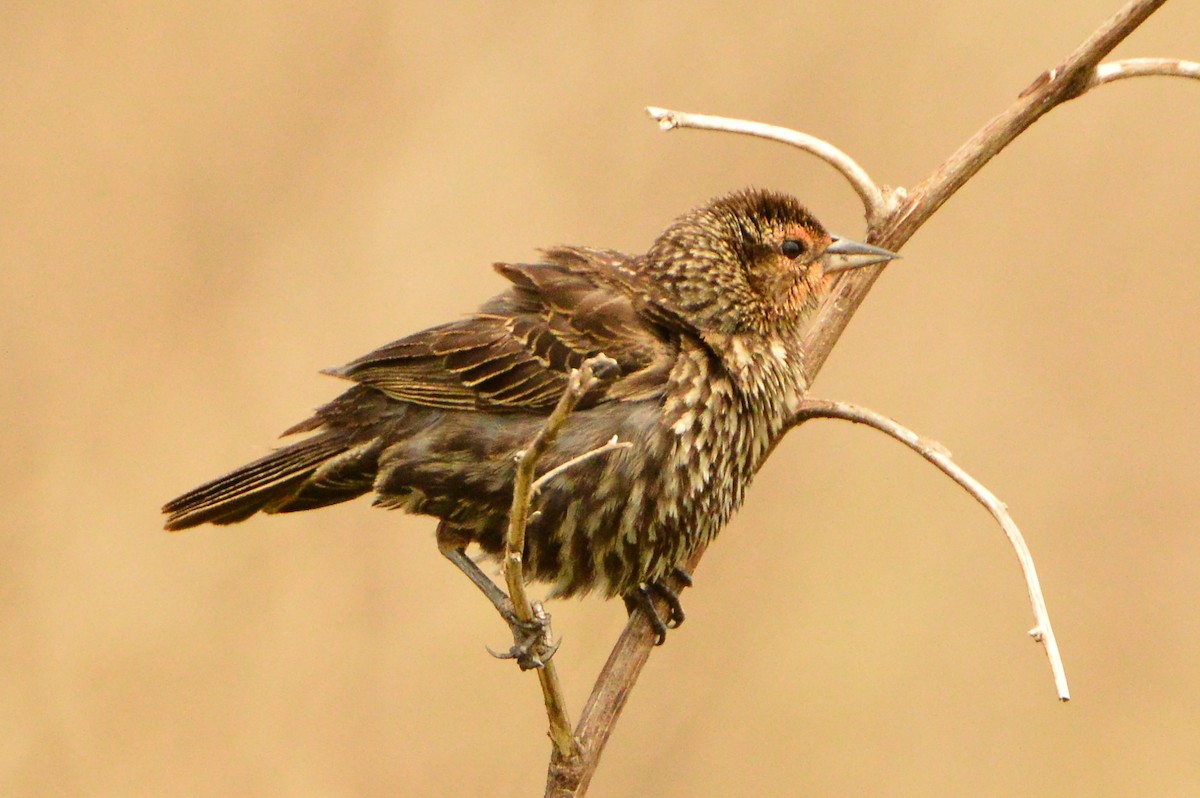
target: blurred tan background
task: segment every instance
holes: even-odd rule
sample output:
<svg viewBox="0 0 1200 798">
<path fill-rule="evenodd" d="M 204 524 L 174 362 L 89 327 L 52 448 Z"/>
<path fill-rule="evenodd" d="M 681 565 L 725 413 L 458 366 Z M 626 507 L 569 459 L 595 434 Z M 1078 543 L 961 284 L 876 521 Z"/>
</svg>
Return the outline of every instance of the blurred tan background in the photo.
<svg viewBox="0 0 1200 798">
<path fill-rule="evenodd" d="M 353 505 L 172 536 L 160 531 L 159 505 L 175 494 L 265 451 L 279 431 L 340 390 L 317 370 L 471 309 L 503 286 L 488 264 L 563 242 L 642 250 L 678 212 L 748 183 L 796 192 L 837 232 L 862 233 L 856 197 L 828 167 L 777 145 L 702 132 L 660 133 L 641 112 L 647 103 L 795 125 L 845 146 L 881 181 L 911 186 L 1112 12 L 1116 2 L 828 3 L 726 3 L 621 5 L 381 3 L 146 4 L 121 10 L 96 2 L 12 4 L 0 16 L 0 385 L 3 576 L 0 580 L 0 794 L 7 796 L 541 795 L 548 745 L 535 680 L 484 652 L 505 644 L 505 629 L 433 545 L 434 522 Z M 781 445 L 684 596 L 690 618 L 647 667 L 594 783 L 593 796 L 1179 796 L 1200 794 L 1200 430 L 1194 404 L 1200 392 L 1198 86 L 1155 78 L 1116 84 L 1052 113 L 981 174 L 920 232 L 869 298 L 822 374 L 815 393 L 868 404 L 943 442 L 1011 506 L 1036 555 L 1076 699 L 1057 705 L 1014 559 L 987 514 L 920 459 L 876 433 L 830 422 L 812 424 Z M 552 605 L 574 714 L 623 623 L 623 607 L 595 600 Z M 1153 18 L 1117 54 L 1200 57 L 1200 7 L 1176 1 Z"/>
</svg>

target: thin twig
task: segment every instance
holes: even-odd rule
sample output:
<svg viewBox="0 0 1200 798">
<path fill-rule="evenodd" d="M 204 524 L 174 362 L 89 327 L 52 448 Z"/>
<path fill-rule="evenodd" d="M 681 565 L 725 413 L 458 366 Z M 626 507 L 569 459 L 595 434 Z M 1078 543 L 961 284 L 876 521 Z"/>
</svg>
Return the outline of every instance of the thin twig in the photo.
<svg viewBox="0 0 1200 798">
<path fill-rule="evenodd" d="M 1162 58 L 1134 58 L 1104 63 L 1097 67 L 1088 86 L 1089 89 L 1124 78 L 1151 76 L 1167 76 L 1200 79 L 1200 62 Z"/>
<path fill-rule="evenodd" d="M 797 410 L 789 427 L 814 418 L 842 419 L 872 427 L 907 445 L 950 477 L 988 510 L 1003 529 L 1018 558 L 1026 582 L 1036 626 L 1028 632 L 1034 640 L 1044 645 L 1050 663 L 1059 699 L 1065 702 L 1070 698 L 1065 672 L 1031 554 L 1019 529 L 1002 501 L 953 461 L 948 451 L 939 443 L 925 439 L 892 419 L 864 407 L 838 401 L 806 399 Z"/>
<path fill-rule="evenodd" d="M 549 470 L 535 480 L 531 486 L 531 495 L 535 497 L 546 484 L 564 472 L 589 459 L 616 450 L 631 448 L 633 443 L 627 441 L 622 442 L 614 435 L 611 439 L 601 446 L 574 457 Z"/>
<path fill-rule="evenodd" d="M 1008 109 L 990 121 L 903 199 L 900 206 L 877 223 L 870 224 L 868 240 L 896 252 L 936 211 L 982 167 L 1046 112 L 1090 89 L 1100 61 L 1166 0 L 1131 0 L 1073 51 L 1061 65 L 1044 73 Z M 546 796 L 584 796 L 600 756 L 655 641 L 643 614 L 634 612 L 603 668 L 575 731 L 583 753 L 574 759 L 553 755 L 548 771 Z M 802 336 L 808 383 L 812 383 L 851 318 L 882 271 L 882 267 L 867 267 L 840 273 Z M 823 149 L 797 143 L 810 137 L 764 124 L 752 133 L 813 151 Z M 874 181 L 851 177 L 843 167 L 839 167 L 868 207 L 882 207 L 870 198 Z M 693 573 L 705 551 L 699 546 L 681 567 Z M 660 125 L 670 130 L 679 121 L 666 118 L 672 113 L 652 108 L 652 116 L 661 112 Z"/>
<path fill-rule="evenodd" d="M 519 453 L 506 538 L 504 572 L 509 596 L 518 619 L 525 622 L 546 621 L 545 611 L 531 603 L 526 590 L 523 566 L 525 535 L 535 483 L 533 477 L 538 461 L 553 443 L 566 420 L 583 395 L 602 379 L 600 375 L 615 368 L 616 363 L 602 354 L 585 361 L 582 366 L 572 372 L 560 400 L 528 447 Z M 553 661 L 548 660 L 537 670 L 549 721 L 549 733 L 554 746 L 554 756 L 570 759 L 577 755 L 578 749 L 572 731 L 560 679 Z"/>
<path fill-rule="evenodd" d="M 892 211 L 897 199 L 895 192 L 884 193 L 863 168 L 849 155 L 823 139 L 804 133 L 773 125 L 758 122 L 685 112 L 655 107 L 646 107 L 647 111 L 663 130 L 687 128 L 744 134 L 789 144 L 810 153 L 832 165 L 849 181 L 861 198 L 869 227 L 874 227 Z"/>
</svg>

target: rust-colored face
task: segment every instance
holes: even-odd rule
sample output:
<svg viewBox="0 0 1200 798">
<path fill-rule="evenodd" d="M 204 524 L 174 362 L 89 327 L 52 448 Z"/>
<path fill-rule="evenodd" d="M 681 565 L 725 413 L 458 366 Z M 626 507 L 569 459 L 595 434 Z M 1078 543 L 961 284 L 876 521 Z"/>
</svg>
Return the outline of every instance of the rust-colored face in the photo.
<svg viewBox="0 0 1200 798">
<path fill-rule="evenodd" d="M 821 259 L 833 238 L 799 202 L 787 195 L 761 190 L 749 190 L 721 197 L 684 216 L 662 235 L 648 253 L 646 268 L 665 289 L 663 301 L 685 312 L 702 330 L 727 334 L 751 330 L 762 332 L 791 330 L 815 303 L 815 297 L 824 285 Z"/>
<path fill-rule="evenodd" d="M 833 239 L 823 228 L 810 222 L 790 222 L 766 233 L 766 242 L 771 254 L 763 266 L 763 276 L 757 284 L 764 301 L 777 303 L 781 310 L 804 307 L 806 295 L 818 291 L 823 285 L 824 276 L 822 255 Z"/>
</svg>

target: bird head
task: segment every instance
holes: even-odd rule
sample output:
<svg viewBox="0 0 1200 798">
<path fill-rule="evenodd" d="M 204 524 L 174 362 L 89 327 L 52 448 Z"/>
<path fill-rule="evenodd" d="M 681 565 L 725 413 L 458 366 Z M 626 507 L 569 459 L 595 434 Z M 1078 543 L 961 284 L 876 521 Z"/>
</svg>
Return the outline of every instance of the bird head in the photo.
<svg viewBox="0 0 1200 798">
<path fill-rule="evenodd" d="M 726 335 L 747 333 L 767 335 L 792 331 L 816 307 L 822 295 L 828 291 L 832 272 L 888 261 L 899 256 L 882 249 L 831 235 L 808 210 L 790 195 L 751 188 L 720 197 L 683 215 L 658 238 L 646 255 L 642 272 L 654 286 L 655 300 L 670 308 L 702 332 Z"/>
</svg>

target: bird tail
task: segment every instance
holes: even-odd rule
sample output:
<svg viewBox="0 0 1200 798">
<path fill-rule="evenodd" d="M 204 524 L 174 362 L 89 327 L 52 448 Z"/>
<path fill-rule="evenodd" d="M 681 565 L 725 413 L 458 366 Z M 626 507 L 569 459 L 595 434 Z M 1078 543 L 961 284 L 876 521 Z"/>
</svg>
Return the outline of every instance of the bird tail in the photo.
<svg viewBox="0 0 1200 798">
<path fill-rule="evenodd" d="M 167 516 L 165 526 L 166 530 L 179 530 L 205 523 L 230 524 L 242 521 L 260 511 L 275 513 L 311 509 L 348 500 L 364 494 L 372 488 L 378 461 L 379 443 L 356 441 L 343 432 L 328 431 L 279 449 L 259 459 L 194 489 L 167 503 L 162 509 Z"/>
</svg>

